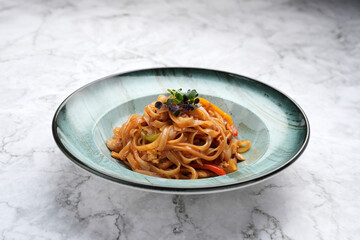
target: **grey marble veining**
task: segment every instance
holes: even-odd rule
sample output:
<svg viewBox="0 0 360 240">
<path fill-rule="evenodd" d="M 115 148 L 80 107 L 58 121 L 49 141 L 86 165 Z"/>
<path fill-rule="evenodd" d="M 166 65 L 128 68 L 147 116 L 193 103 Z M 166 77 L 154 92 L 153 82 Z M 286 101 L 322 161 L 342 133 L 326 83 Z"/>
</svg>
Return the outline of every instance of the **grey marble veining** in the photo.
<svg viewBox="0 0 360 240">
<path fill-rule="evenodd" d="M 360 235 L 358 220 L 360 213 L 360 169 L 359 164 L 360 124 L 360 3 L 356 1 L 294 1 L 287 0 L 265 1 L 120 1 L 19 1 L 0 0 L 0 203 L 0 239 L 268 239 L 358 239 Z M 303 107 L 309 118 L 312 128 L 309 146 L 300 159 L 288 169 L 270 180 L 242 190 L 208 195 L 183 196 L 154 194 L 126 188 L 91 175 L 75 166 L 62 154 L 53 141 L 51 133 L 51 120 L 57 107 L 70 93 L 92 80 L 118 72 L 160 66 L 187 66 L 220 69 L 258 79 L 275 87 L 291 96 Z"/>
</svg>

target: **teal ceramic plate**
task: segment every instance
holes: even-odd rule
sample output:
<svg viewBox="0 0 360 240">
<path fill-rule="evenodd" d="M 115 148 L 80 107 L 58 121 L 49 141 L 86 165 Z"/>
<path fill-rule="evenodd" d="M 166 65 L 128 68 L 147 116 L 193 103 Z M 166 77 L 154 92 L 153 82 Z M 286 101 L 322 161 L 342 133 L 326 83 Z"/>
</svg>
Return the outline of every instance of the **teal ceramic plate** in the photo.
<svg viewBox="0 0 360 240">
<path fill-rule="evenodd" d="M 305 114 L 297 104 L 283 93 L 261 82 L 242 76 L 221 71 L 190 68 L 161 68 L 134 71 L 110 76 L 93 82 L 79 89 L 69 96 L 60 106 L 54 116 L 52 128 L 55 141 L 63 152 L 76 164 L 86 170 L 106 179 L 128 186 L 153 191 L 182 194 L 207 193 L 236 189 L 257 183 L 270 177 L 283 170 L 297 159 L 304 150 L 309 139 L 309 123 Z M 113 135 L 112 130 L 117 126 L 121 126 L 131 114 L 143 114 L 144 107 L 156 99 L 159 94 L 164 94 L 168 88 L 175 89 L 196 89 L 202 97 L 206 98 L 230 114 L 238 130 L 241 139 L 249 139 L 252 143 L 252 149 L 244 154 L 246 161 L 238 164 L 238 171 L 227 175 L 212 178 L 195 180 L 177 180 L 152 177 L 133 172 L 122 163 L 111 157 L 106 145 L 106 140 Z"/>
</svg>

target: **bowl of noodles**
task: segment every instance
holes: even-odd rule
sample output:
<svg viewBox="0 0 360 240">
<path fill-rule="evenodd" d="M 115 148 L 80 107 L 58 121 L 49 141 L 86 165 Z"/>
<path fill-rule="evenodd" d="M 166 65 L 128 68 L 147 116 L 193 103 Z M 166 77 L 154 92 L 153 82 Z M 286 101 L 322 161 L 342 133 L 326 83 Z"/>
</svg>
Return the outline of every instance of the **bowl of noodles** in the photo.
<svg viewBox="0 0 360 240">
<path fill-rule="evenodd" d="M 305 114 L 298 104 L 281 92 L 263 83 L 240 75 L 214 70 L 191 68 L 160 68 L 133 71 L 109 76 L 90 83 L 71 94 L 59 107 L 54 116 L 52 128 L 55 141 L 64 154 L 78 166 L 100 177 L 134 188 L 165 193 L 188 194 L 198 194 L 232 190 L 248 186 L 270 178 L 284 169 L 296 160 L 306 148 L 310 133 L 309 123 Z"/>
</svg>

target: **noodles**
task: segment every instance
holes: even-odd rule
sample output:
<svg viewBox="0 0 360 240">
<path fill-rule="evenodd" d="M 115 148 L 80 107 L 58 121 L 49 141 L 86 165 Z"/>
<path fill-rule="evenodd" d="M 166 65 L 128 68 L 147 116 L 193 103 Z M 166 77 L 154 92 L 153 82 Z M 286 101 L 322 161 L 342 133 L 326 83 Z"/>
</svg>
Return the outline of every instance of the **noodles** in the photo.
<svg viewBox="0 0 360 240">
<path fill-rule="evenodd" d="M 124 162 L 134 171 L 146 175 L 174 179 L 194 179 L 212 177 L 237 171 L 237 162 L 246 160 L 241 154 L 249 149 L 251 145 L 250 140 L 242 141 L 235 138 L 237 131 L 233 125 L 230 116 L 223 112 L 217 107 L 204 99 L 196 100 L 194 95 L 192 99 L 190 93 L 188 98 L 184 93 L 183 102 L 167 101 L 175 97 L 160 95 L 156 101 L 146 106 L 143 115 L 133 115 L 120 128 L 116 127 L 113 131 L 115 136 L 107 140 L 107 146 L 112 152 L 111 156 Z M 159 104 L 171 102 L 169 107 Z M 187 111 L 187 103 L 192 103 Z M 180 115 L 179 111 L 183 111 Z"/>
</svg>

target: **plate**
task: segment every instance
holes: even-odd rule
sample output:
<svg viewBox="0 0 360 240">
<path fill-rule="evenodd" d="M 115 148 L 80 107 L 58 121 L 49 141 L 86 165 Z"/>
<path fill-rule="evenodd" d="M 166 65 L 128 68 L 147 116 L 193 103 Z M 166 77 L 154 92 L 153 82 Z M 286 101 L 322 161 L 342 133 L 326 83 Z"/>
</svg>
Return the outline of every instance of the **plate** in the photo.
<svg viewBox="0 0 360 240">
<path fill-rule="evenodd" d="M 61 103 L 54 116 L 52 127 L 54 139 L 59 147 L 69 159 L 82 168 L 96 175 L 114 182 L 135 188 L 165 193 L 188 194 L 200 194 L 231 190 L 251 185 L 269 178 L 283 170 L 297 159 L 305 149 L 309 139 L 310 128 L 308 120 L 302 109 L 291 99 L 284 94 L 270 86 L 255 80 L 239 75 L 215 70 L 192 68 L 159 68 L 133 71 L 110 76 L 91 82 L 73 93 Z M 106 140 L 113 135 L 112 130 L 117 126 L 121 126 L 131 114 L 143 114 L 144 107 L 155 100 L 159 94 L 164 94 L 170 89 L 196 89 L 201 96 L 209 100 L 231 115 L 239 133 L 240 139 L 249 139 L 252 143 L 252 148 L 244 154 L 246 161 L 238 163 L 238 171 L 226 175 L 206 179 L 186 180 L 165 179 L 143 175 L 132 171 L 123 163 L 111 157 L 111 153 L 106 146 Z"/>
</svg>

